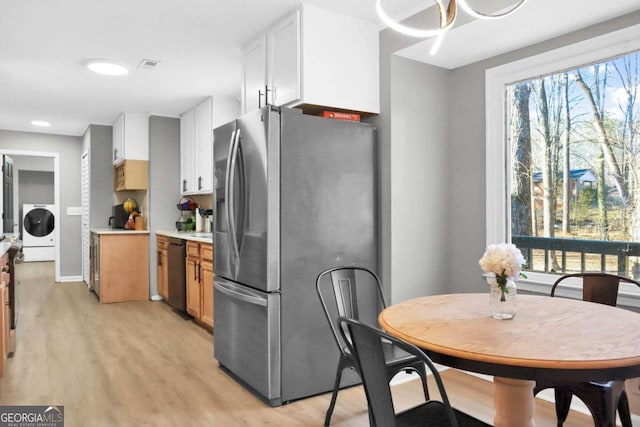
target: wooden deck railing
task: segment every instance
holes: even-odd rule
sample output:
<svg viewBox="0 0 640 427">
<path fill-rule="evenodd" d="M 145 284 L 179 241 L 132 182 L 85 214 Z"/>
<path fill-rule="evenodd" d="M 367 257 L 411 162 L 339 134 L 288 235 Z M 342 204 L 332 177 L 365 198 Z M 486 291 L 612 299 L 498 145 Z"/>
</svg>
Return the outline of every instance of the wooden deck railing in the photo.
<svg viewBox="0 0 640 427">
<path fill-rule="evenodd" d="M 539 271 L 532 262 L 535 250 L 544 251 L 544 272 L 551 272 L 551 255 L 554 251 L 561 253 L 559 265 L 562 271 L 552 271 L 556 273 L 567 273 L 567 254 L 578 254 L 580 262 L 579 272 L 592 271 L 598 271 L 593 265 L 587 263 L 587 255 L 599 255 L 600 259 L 599 265 L 599 272 L 612 272 L 607 270 L 606 255 L 617 256 L 617 274 L 630 277 L 629 257 L 640 256 L 640 243 L 636 242 L 614 241 L 586 240 L 521 236 L 512 236 L 512 243 L 518 247 L 529 262 L 529 269 Z"/>
</svg>

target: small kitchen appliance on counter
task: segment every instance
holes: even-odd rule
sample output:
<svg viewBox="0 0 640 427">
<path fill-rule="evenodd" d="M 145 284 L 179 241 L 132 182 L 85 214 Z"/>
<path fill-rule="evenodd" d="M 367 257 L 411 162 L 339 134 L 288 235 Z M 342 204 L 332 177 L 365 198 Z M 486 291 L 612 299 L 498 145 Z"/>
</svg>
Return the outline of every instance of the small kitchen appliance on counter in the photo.
<svg viewBox="0 0 640 427">
<path fill-rule="evenodd" d="M 124 229 L 127 222 L 129 218 L 129 215 L 122 204 L 113 206 L 112 211 L 112 215 L 109 219 L 108 223 L 110 228 L 117 229 Z"/>
</svg>

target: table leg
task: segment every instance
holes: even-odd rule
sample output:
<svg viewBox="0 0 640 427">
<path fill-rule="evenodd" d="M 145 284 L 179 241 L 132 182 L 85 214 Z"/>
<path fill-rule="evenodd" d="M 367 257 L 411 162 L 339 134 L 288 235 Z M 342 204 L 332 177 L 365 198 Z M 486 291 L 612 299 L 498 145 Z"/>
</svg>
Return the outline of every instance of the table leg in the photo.
<svg viewBox="0 0 640 427">
<path fill-rule="evenodd" d="M 494 377 L 494 406 L 495 408 L 494 427 L 535 427 L 534 415 L 535 411 L 535 402 L 533 392 L 535 385 L 535 381 L 525 380 L 521 380 L 499 377 Z"/>
</svg>

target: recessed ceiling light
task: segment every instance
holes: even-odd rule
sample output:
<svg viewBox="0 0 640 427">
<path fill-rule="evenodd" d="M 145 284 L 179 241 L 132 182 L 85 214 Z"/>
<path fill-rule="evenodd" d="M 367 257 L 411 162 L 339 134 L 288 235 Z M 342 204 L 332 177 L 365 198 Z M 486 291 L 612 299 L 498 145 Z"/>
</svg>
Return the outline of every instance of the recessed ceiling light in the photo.
<svg viewBox="0 0 640 427">
<path fill-rule="evenodd" d="M 90 60 L 86 65 L 88 69 L 96 73 L 105 75 L 118 76 L 124 75 L 128 74 L 129 70 L 125 67 L 119 64 L 114 63 L 107 60 Z"/>
<path fill-rule="evenodd" d="M 38 120 L 32 120 L 31 123 L 32 125 L 40 127 L 47 127 L 51 126 L 51 123 L 46 121 Z"/>
</svg>

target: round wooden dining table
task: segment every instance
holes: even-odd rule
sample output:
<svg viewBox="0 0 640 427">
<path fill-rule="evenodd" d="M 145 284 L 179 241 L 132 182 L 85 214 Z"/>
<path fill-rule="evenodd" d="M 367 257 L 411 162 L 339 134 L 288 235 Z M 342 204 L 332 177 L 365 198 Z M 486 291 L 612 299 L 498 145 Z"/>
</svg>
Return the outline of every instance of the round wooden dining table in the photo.
<svg viewBox="0 0 640 427">
<path fill-rule="evenodd" d="M 640 377 L 640 314 L 624 309 L 566 298 L 526 295 L 518 295 L 518 308 L 516 316 L 510 320 L 495 320 L 489 315 L 489 294 L 449 294 L 423 297 L 392 305 L 379 314 L 379 324 L 389 334 L 409 342 L 424 350 L 434 362 L 459 369 L 494 376 L 494 427 L 535 427 L 534 414 L 535 405 L 533 391 L 536 381 L 557 385 Z"/>
</svg>

